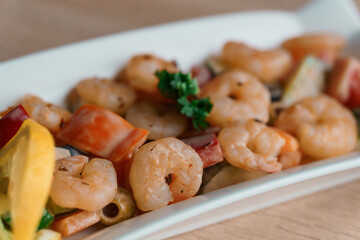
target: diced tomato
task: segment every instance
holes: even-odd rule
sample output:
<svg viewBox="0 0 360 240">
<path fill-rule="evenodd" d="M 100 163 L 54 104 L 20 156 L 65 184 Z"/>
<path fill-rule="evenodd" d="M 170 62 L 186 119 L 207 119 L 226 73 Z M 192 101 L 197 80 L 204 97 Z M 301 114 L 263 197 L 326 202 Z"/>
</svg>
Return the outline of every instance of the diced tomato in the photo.
<svg viewBox="0 0 360 240">
<path fill-rule="evenodd" d="M 144 143 L 148 134 L 147 130 L 134 127 L 120 116 L 110 111 L 100 107 L 91 105 L 84 105 L 75 112 L 71 118 L 57 134 L 57 138 L 65 142 L 82 150 L 90 152 L 100 157 L 106 158 L 114 162 L 118 161 Z"/>
<path fill-rule="evenodd" d="M 184 139 L 182 139 L 182 141 L 194 148 L 197 153 L 198 153 L 200 157 L 203 162 L 203 167 L 205 168 L 213 165 L 219 162 L 223 161 L 223 154 L 219 143 L 215 134 L 204 134 L 206 135 L 202 135 Z"/>
<path fill-rule="evenodd" d="M 192 77 L 196 79 L 200 88 L 202 86 L 211 80 L 212 76 L 211 72 L 206 66 L 202 65 L 196 65 L 191 68 L 191 71 Z"/>
<path fill-rule="evenodd" d="M 357 59 L 353 58 L 339 58 L 335 63 L 333 71 L 330 80 L 329 84 L 326 91 L 328 94 L 337 99 L 347 107 L 352 108 L 360 107 L 360 63 Z"/>
<path fill-rule="evenodd" d="M 0 119 L 0 148 L 2 148 L 17 132 L 22 124 L 25 120 L 30 118 L 30 117 L 22 105 L 19 105 L 10 111 Z"/>
</svg>

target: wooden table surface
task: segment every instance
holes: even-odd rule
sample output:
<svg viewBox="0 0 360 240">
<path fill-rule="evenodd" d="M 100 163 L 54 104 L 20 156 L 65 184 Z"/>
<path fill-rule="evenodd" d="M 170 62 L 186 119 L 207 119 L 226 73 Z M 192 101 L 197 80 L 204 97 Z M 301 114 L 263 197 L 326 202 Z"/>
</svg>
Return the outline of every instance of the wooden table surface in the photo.
<svg viewBox="0 0 360 240">
<path fill-rule="evenodd" d="M 47 0 L 0 0 L 0 61 L 9 59 L 48 48 L 103 35 L 165 22 L 200 16 L 229 12 L 268 9 L 275 9 L 294 10 L 308 2 L 307 0 L 248 0 L 244 1 L 232 0 L 155 0 L 149 1 L 141 0 L 109 0 L 105 1 L 91 0 L 65 0 L 61 1 Z M 342 239 L 360 239 L 360 180 L 338 187 L 255 212 L 174 237 L 173 239 Z M 357 5 L 360 6 L 360 0 L 356 0 Z"/>
</svg>

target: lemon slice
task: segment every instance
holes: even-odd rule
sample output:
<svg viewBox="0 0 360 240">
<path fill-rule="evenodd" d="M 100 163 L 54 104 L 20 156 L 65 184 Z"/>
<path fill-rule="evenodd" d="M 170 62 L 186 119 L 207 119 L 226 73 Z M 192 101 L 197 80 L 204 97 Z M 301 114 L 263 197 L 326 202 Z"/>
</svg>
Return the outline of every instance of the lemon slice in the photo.
<svg viewBox="0 0 360 240">
<path fill-rule="evenodd" d="M 5 165 L 4 163 L 10 163 L 10 176 L 8 192 L 10 200 L 10 210 L 13 222 L 12 228 L 13 240 L 31 240 L 35 238 L 36 231 L 49 195 L 55 161 L 55 152 L 54 141 L 49 131 L 44 127 L 30 119 L 25 120 L 16 134 L 0 151 L 0 165 Z"/>
<path fill-rule="evenodd" d="M 10 205 L 8 197 L 5 195 L 0 193 L 0 215 L 6 213 L 9 209 L 9 205 Z"/>
</svg>

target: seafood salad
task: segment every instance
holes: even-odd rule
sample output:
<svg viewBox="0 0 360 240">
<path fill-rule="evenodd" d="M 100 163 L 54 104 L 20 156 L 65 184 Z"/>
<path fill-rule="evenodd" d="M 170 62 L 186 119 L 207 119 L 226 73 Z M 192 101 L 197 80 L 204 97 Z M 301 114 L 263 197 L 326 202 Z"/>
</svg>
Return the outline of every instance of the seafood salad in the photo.
<svg viewBox="0 0 360 240">
<path fill-rule="evenodd" d="M 12 106 L 1 106 L 0 127 L 0 239 L 43 240 L 55 240 L 80 231 L 95 224 L 109 226 L 150 211 L 243 181 L 274 173 L 303 164 L 345 154 L 355 150 L 358 143 L 358 124 L 360 120 L 360 61 L 354 57 L 341 55 L 341 51 L 346 43 L 342 36 L 332 33 L 317 33 L 299 36 L 285 41 L 274 49 L 256 49 L 246 43 L 232 41 L 226 42 L 219 54 L 209 56 L 205 61 L 193 66 L 189 72 L 179 69 L 174 59 L 164 59 L 151 53 L 143 53 L 132 57 L 113 78 L 92 77 L 78 80 L 66 97 L 66 108 L 51 103 L 32 94 L 27 94 Z"/>
</svg>

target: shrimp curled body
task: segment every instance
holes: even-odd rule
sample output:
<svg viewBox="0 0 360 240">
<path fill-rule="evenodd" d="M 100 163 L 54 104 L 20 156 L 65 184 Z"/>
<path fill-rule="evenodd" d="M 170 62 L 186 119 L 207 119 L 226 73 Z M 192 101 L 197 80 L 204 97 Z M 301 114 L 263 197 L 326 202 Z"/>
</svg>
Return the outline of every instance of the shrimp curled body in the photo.
<svg viewBox="0 0 360 240">
<path fill-rule="evenodd" d="M 50 194 L 51 199 L 57 204 L 62 207 L 69 208 L 76 208 L 89 211 L 96 211 L 101 209 L 112 201 L 117 191 L 117 182 L 116 173 L 112 163 L 106 159 L 95 158 L 87 163 L 87 157 L 80 155 L 57 160 L 52 187 Z M 81 173 L 81 177 L 77 176 Z"/>
<path fill-rule="evenodd" d="M 287 73 L 292 64 L 292 60 L 290 54 L 286 50 L 280 49 L 276 49 L 264 51 L 260 51 L 252 48 L 242 43 L 229 42 L 225 44 L 223 49 L 222 56 L 225 62 L 231 66 L 241 69 L 250 73 L 257 77 L 262 81 L 266 83 L 274 82 L 280 78 Z"/>
<path fill-rule="evenodd" d="M 126 82 L 135 89 L 143 92 L 152 93 L 158 93 L 157 85 L 159 80 L 155 74 L 156 71 L 165 70 L 169 72 L 177 72 L 178 70 L 175 63 L 176 62 L 166 61 L 156 56 L 148 54 L 142 54 L 144 55 L 139 55 L 132 57 L 123 71 L 121 76 L 119 77 Z"/>
<path fill-rule="evenodd" d="M 202 161 L 195 150 L 180 140 L 173 138 L 165 138 L 163 139 L 154 141 L 146 144 L 139 149 L 135 154 L 133 162 L 130 171 L 130 182 L 133 192 L 135 200 L 139 209 L 146 211 L 158 209 L 166 206 L 170 203 L 187 199 L 195 195 L 199 189 L 200 185 L 202 181 L 203 165 Z"/>
<path fill-rule="evenodd" d="M 355 148 L 357 140 L 357 126 L 356 121 L 351 112 L 335 100 L 325 95 L 320 95 L 318 96 L 306 98 L 288 108 L 281 113 L 275 123 L 276 126 L 288 132 L 294 136 L 299 140 L 300 148 L 301 152 L 310 157 L 316 159 L 321 159 L 335 156 L 345 154 L 351 151 Z"/>
<path fill-rule="evenodd" d="M 290 52 L 295 62 L 299 62 L 305 57 L 309 55 L 313 55 L 321 59 L 330 65 L 332 65 L 338 54 L 345 44 L 345 39 L 340 35 L 332 33 L 321 33 L 317 34 L 312 34 L 304 35 L 289 39 L 282 44 L 282 47 Z"/>
<path fill-rule="evenodd" d="M 60 106 L 48 103 L 44 101 L 40 98 L 34 95 L 26 94 L 21 100 L 20 102 L 24 107 L 31 117 L 33 119 L 54 133 L 58 132 L 63 122 L 67 121 L 71 117 L 71 113 L 64 108 Z"/>
<path fill-rule="evenodd" d="M 229 123 L 239 120 L 257 119 L 263 122 L 267 122 L 269 120 L 270 98 L 269 90 L 254 77 L 242 71 L 232 71 L 219 76 L 213 80 L 202 89 L 201 95 L 204 97 L 210 97 L 210 99 L 213 104 L 213 108 L 208 117 L 207 120 L 213 125 L 222 127 Z"/>
<path fill-rule="evenodd" d="M 136 92 L 129 86 L 123 83 L 118 83 L 109 79 L 93 78 L 89 78 L 91 79 L 86 79 L 79 82 L 69 97 L 69 101 L 72 109 L 74 111 L 78 108 L 86 104 L 90 104 L 100 106 L 104 108 L 108 109 L 118 114 L 124 114 L 129 107 L 135 102 L 136 98 Z"/>
<path fill-rule="evenodd" d="M 243 122 L 235 122 L 224 128 L 220 132 L 218 138 L 226 160 L 232 165 L 250 170 L 257 170 L 267 172 L 279 172 L 282 166 L 278 161 L 278 156 L 281 152 L 282 149 L 285 144 L 285 139 L 280 136 L 276 131 L 262 123 L 250 120 L 244 124 Z"/>
<path fill-rule="evenodd" d="M 183 133 L 186 129 L 188 124 L 187 118 L 178 111 L 176 109 L 163 106 L 163 105 L 152 104 L 147 102 L 142 102 L 131 107 L 127 112 L 126 116 L 126 120 L 128 121 L 136 127 L 145 129 L 149 131 L 148 139 L 155 140 L 167 137 L 176 137 Z"/>
</svg>

